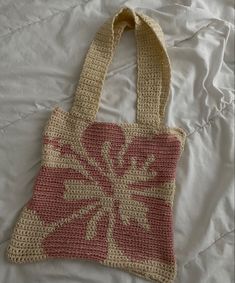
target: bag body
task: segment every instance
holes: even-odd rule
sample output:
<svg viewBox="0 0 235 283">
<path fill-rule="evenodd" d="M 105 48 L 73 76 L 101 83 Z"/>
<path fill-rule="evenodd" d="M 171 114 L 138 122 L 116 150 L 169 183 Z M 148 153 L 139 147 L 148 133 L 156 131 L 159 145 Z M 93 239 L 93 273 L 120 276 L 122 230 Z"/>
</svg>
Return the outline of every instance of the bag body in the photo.
<svg viewBox="0 0 235 283">
<path fill-rule="evenodd" d="M 181 128 L 169 128 L 164 125 L 164 112 L 169 92 L 170 80 L 170 66 L 164 43 L 162 32 L 158 24 L 145 15 L 137 13 L 127 8 L 122 8 L 114 17 L 106 22 L 98 32 L 89 49 L 75 94 L 74 103 L 69 113 L 58 107 L 54 109 L 44 131 L 41 167 L 36 179 L 32 197 L 23 209 L 14 230 L 8 249 L 8 259 L 13 262 L 22 263 L 57 258 L 94 260 L 107 266 L 120 268 L 150 280 L 164 282 L 172 282 L 176 272 L 176 262 L 174 253 L 173 234 L 172 209 L 175 187 L 176 166 L 184 146 L 185 134 Z M 137 47 L 137 115 L 135 123 L 119 123 L 97 122 L 95 119 L 106 73 L 112 58 L 114 50 L 125 28 L 135 28 Z"/>
</svg>

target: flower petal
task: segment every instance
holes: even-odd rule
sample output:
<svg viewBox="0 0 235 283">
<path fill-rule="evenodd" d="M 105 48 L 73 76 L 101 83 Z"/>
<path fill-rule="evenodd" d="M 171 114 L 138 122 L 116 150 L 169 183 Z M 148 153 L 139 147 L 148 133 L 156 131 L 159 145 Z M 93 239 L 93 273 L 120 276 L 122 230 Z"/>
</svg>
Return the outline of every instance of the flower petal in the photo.
<svg viewBox="0 0 235 283">
<path fill-rule="evenodd" d="M 172 220 L 172 211 L 170 206 L 161 200 L 154 198 L 139 196 L 133 196 L 136 201 L 141 203 L 148 208 L 146 215 L 149 226 L 149 230 L 141 226 L 138 219 L 131 218 L 128 225 L 123 223 L 117 207 L 116 208 L 116 219 L 113 231 L 113 237 L 117 245 L 122 252 L 131 259 L 136 260 L 155 260 L 167 263 L 173 263 L 174 261 L 173 241 Z"/>
<path fill-rule="evenodd" d="M 120 201 L 119 211 L 122 222 L 126 225 L 130 224 L 130 221 L 133 220 L 137 222 L 139 226 L 147 230 L 150 228 L 149 225 L 147 217 L 148 207 L 144 205 L 144 204 L 133 199 L 124 199 Z"/>
<path fill-rule="evenodd" d="M 85 130 L 82 137 L 82 142 L 89 156 L 95 160 L 103 172 L 108 172 L 109 168 L 107 163 L 103 155 L 103 147 L 105 143 L 109 142 L 110 144 L 109 157 L 112 161 L 113 166 L 115 173 L 119 175 L 122 174 L 118 171 L 122 170 L 122 167 L 118 168 L 119 163 L 118 159 L 118 155 L 125 143 L 125 137 L 123 132 L 120 126 L 113 124 L 96 122 L 89 125 Z"/>
<path fill-rule="evenodd" d="M 61 168 L 56 168 L 42 167 L 39 172 L 38 176 L 37 176 L 32 199 L 31 199 L 26 207 L 34 211 L 47 223 L 55 222 L 59 219 L 66 217 L 70 215 L 74 212 L 87 205 L 94 203 L 95 199 L 94 200 L 90 199 L 84 200 L 69 201 L 64 198 L 65 185 L 64 187 L 65 180 L 76 180 L 83 181 L 87 182 L 88 180 L 83 176 L 74 170 Z"/>
<path fill-rule="evenodd" d="M 65 199 L 70 200 L 78 200 L 95 199 L 99 200 L 100 199 L 106 197 L 106 195 L 102 188 L 95 183 L 93 184 L 89 182 L 77 180 L 65 180 L 65 190 L 64 195 Z"/>
<path fill-rule="evenodd" d="M 97 212 L 99 210 L 97 209 L 90 211 L 85 215 L 79 218 L 74 219 L 57 228 L 54 232 L 48 235 L 43 241 L 43 247 L 44 251 L 48 257 L 75 258 L 88 259 L 92 259 L 100 261 L 106 259 L 107 254 L 108 250 L 106 238 L 107 229 L 108 225 L 108 216 L 104 215 L 99 219 L 97 221 L 94 235 L 88 240 L 86 236 L 88 223 Z"/>
<path fill-rule="evenodd" d="M 153 178 L 149 178 L 149 180 L 141 180 L 140 178 L 136 178 L 136 183 L 139 183 L 143 188 L 154 186 L 168 182 L 175 179 L 176 164 L 179 158 L 181 145 L 179 140 L 175 136 L 171 135 L 161 134 L 156 134 L 150 138 L 144 137 L 139 137 L 135 138 L 129 146 L 124 157 L 125 161 L 126 170 L 131 167 L 133 162 L 132 159 L 134 158 L 136 162 L 136 166 L 139 170 L 143 170 L 146 174 L 142 175 L 144 176 L 153 174 Z"/>
<path fill-rule="evenodd" d="M 86 233 L 86 239 L 89 240 L 94 239 L 95 236 L 97 232 L 97 227 L 98 223 L 100 220 L 104 215 L 104 210 L 100 209 L 89 221 L 87 224 Z"/>
</svg>

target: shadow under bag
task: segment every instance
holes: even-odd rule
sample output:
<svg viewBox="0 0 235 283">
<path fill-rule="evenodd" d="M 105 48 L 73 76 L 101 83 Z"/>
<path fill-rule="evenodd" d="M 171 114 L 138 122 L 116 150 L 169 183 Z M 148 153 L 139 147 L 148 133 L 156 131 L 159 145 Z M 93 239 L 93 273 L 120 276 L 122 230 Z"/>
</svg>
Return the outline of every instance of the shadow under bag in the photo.
<svg viewBox="0 0 235 283">
<path fill-rule="evenodd" d="M 18 263 L 31 262 L 55 258 L 92 260 L 111 267 L 116 267 L 153 281 L 167 283 L 173 281 L 176 271 L 176 262 L 174 253 L 172 211 L 172 207 L 175 189 L 176 166 L 182 152 L 185 140 L 185 132 L 179 128 L 169 128 L 164 125 L 164 114 L 169 92 L 170 80 L 170 66 L 160 26 L 149 17 L 126 8 L 123 8 L 100 28 L 88 51 L 70 112 L 66 112 L 59 107 L 55 108 L 44 130 L 41 168 L 36 179 L 32 197 L 23 209 L 14 230 L 8 250 L 8 260 Z M 96 116 L 104 80 L 116 46 L 125 28 L 135 29 L 137 48 L 137 115 L 135 123 L 122 123 L 96 122 Z"/>
</svg>

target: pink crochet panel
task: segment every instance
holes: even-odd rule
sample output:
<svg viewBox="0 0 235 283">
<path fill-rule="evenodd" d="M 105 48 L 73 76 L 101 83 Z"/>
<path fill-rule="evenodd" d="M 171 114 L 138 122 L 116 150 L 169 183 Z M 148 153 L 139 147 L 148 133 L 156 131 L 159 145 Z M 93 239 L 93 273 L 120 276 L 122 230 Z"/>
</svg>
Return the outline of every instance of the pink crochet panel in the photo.
<svg viewBox="0 0 235 283">
<path fill-rule="evenodd" d="M 109 236 L 123 254 L 134 260 L 157 260 L 167 263 L 174 263 L 172 232 L 172 215 L 171 206 L 160 197 L 156 198 L 154 194 L 156 188 L 174 180 L 176 164 L 180 150 L 180 142 L 176 137 L 164 134 L 156 134 L 151 137 L 135 137 L 126 147 L 125 136 L 120 126 L 102 123 L 93 123 L 87 127 L 82 136 L 82 143 L 85 153 L 77 151 L 68 144 L 56 139 L 45 137 L 44 144 L 48 145 L 62 157 L 68 158 L 75 162 L 80 163 L 84 171 L 65 168 L 52 168 L 43 166 L 37 178 L 34 195 L 27 208 L 34 212 L 48 225 L 60 223 L 59 227 L 42 241 L 42 246 L 46 255 L 50 257 L 80 257 L 87 259 L 107 260 Z M 121 165 L 118 158 L 123 148 Z M 61 239 L 68 239 L 62 246 Z M 166 222 L 162 225 L 163 216 Z M 85 212 L 80 216 L 81 210 Z"/>
<path fill-rule="evenodd" d="M 78 124 L 69 115 L 58 108 L 54 111 L 46 129 L 44 137 L 43 156 L 42 166 L 35 182 L 33 197 L 25 207 L 19 222 L 15 230 L 12 244 L 9 249 L 9 256 L 12 261 L 21 262 L 39 260 L 47 258 L 75 258 L 95 260 L 109 266 L 116 266 L 143 276 L 149 270 L 153 269 L 153 273 L 147 276 L 153 280 L 155 272 L 159 278 L 158 270 L 163 266 L 168 272 L 175 268 L 175 262 L 173 241 L 172 204 L 175 187 L 176 165 L 181 153 L 183 133 L 178 130 L 163 128 L 146 130 L 143 126 L 132 124 L 117 124 L 96 122 L 91 123 L 82 121 Z"/>
</svg>

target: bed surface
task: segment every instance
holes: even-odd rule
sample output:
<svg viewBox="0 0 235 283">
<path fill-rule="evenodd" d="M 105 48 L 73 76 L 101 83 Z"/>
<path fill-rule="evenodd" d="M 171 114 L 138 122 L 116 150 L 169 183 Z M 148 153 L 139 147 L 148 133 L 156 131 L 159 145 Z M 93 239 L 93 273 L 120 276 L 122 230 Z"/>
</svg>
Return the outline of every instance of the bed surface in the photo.
<svg viewBox="0 0 235 283">
<path fill-rule="evenodd" d="M 178 264 L 178 273 L 175 283 L 229 283 L 234 281 L 233 265 L 234 241 L 234 146 L 233 142 L 234 128 L 234 80 L 233 76 L 234 62 L 234 15 L 233 1 L 228 0 L 220 1 L 187 0 L 181 1 L 157 0 L 104 1 L 94 0 L 88 1 L 42 0 L 0 0 L 0 283 L 120 283 L 143 283 L 147 281 L 119 270 L 108 268 L 92 262 L 72 260 L 56 260 L 30 264 L 19 265 L 8 263 L 6 259 L 6 250 L 12 230 L 21 209 L 31 196 L 35 177 L 40 167 L 42 132 L 53 108 L 57 105 L 68 111 L 73 101 L 73 96 L 87 49 L 98 27 L 120 7 L 125 5 L 145 13 L 159 22 L 164 32 L 172 68 L 172 78 L 171 93 L 168 104 L 166 123 L 173 127 L 182 127 L 187 133 L 185 148 L 177 169 L 177 187 L 174 206 L 175 246 Z M 106 79 L 97 120 L 117 122 L 133 122 L 135 118 L 135 74 L 136 70 L 135 57 L 136 52 L 133 32 L 125 32 L 118 48 Z"/>
</svg>

